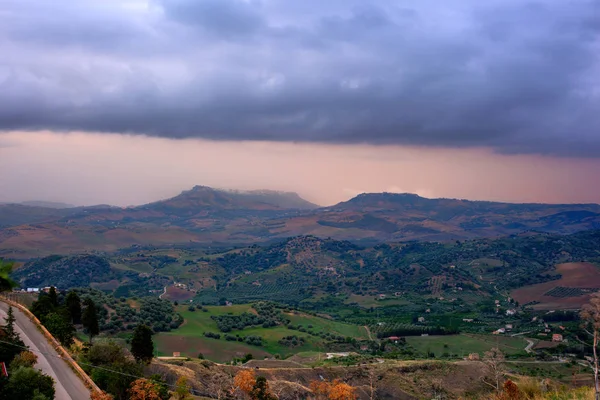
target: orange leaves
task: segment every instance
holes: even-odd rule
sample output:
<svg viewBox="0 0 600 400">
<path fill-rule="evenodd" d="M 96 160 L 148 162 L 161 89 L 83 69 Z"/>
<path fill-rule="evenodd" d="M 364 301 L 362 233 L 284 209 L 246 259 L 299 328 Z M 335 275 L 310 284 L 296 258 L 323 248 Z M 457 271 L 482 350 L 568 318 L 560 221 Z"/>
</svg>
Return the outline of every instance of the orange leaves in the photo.
<svg viewBox="0 0 600 400">
<path fill-rule="evenodd" d="M 357 400 L 356 389 L 348 384 L 336 378 L 333 382 L 323 381 L 314 381 L 310 383 L 310 388 L 317 400 Z"/>
<path fill-rule="evenodd" d="M 250 395 L 256 382 L 256 378 L 254 370 L 242 370 L 238 372 L 234 378 L 234 384 L 239 390 L 248 395 Z"/>
<path fill-rule="evenodd" d="M 129 390 L 130 400 L 161 400 L 160 398 L 159 391 L 155 383 L 145 379 L 138 379 L 132 383 Z"/>
<path fill-rule="evenodd" d="M 95 392 L 91 394 L 91 400 L 113 400 L 113 396 L 108 394 L 104 392 Z"/>
<path fill-rule="evenodd" d="M 505 397 L 509 400 L 518 400 L 521 398 L 521 394 L 519 389 L 517 385 L 513 382 L 511 380 L 507 380 L 504 384 L 503 386 L 503 390 Z"/>
<path fill-rule="evenodd" d="M 325 381 L 312 381 L 310 384 L 310 389 L 315 396 L 317 400 L 324 400 L 328 398 L 329 393 L 331 389 L 331 382 Z"/>
</svg>

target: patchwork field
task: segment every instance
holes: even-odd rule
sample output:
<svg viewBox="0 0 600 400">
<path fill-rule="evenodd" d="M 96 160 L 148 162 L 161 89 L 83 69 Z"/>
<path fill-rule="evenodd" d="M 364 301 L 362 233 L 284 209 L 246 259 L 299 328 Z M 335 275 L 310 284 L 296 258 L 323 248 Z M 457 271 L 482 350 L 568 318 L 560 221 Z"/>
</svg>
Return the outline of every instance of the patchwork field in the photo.
<svg viewBox="0 0 600 400">
<path fill-rule="evenodd" d="M 235 357 L 241 357 L 250 352 L 254 358 L 279 355 L 283 358 L 301 352 L 324 350 L 324 340 L 320 337 L 296 330 L 291 330 L 283 326 L 276 326 L 267 328 L 259 327 L 248 327 L 242 330 L 235 330 L 227 333 L 231 335 L 248 336 L 252 335 L 263 337 L 264 346 L 253 346 L 242 342 L 228 341 L 223 337 L 216 339 L 203 337 L 205 332 L 220 333 L 216 323 L 210 316 L 223 315 L 239 315 L 244 312 L 255 313 L 250 304 L 229 306 L 206 306 L 195 311 L 189 311 L 187 307 L 179 306 L 177 310 L 184 318 L 184 323 L 177 329 L 173 331 L 156 335 L 156 342 L 159 354 L 168 356 L 175 352 L 180 352 L 182 356 L 197 357 L 200 352 L 208 359 L 220 362 L 230 361 Z M 285 313 L 293 325 L 309 328 L 315 333 L 326 332 L 346 337 L 348 336 L 358 339 L 368 339 L 366 328 L 360 326 L 342 323 L 302 313 Z M 279 343 L 282 338 L 293 335 L 304 338 L 304 344 L 292 347 L 285 346 Z"/>
<path fill-rule="evenodd" d="M 405 299 L 391 295 L 386 295 L 385 299 L 379 299 L 375 296 L 361 295 L 355 294 L 351 294 L 343 303 L 349 304 L 356 303 L 362 307 L 379 307 L 393 305 L 399 305 L 410 304 L 410 302 Z"/>
<path fill-rule="evenodd" d="M 187 301 L 191 299 L 195 296 L 195 292 L 189 290 L 174 286 L 168 286 L 166 290 L 166 294 L 161 298 L 167 299 L 173 301 L 177 301 L 181 302 L 183 301 Z"/>
<path fill-rule="evenodd" d="M 437 358 L 446 353 L 462 357 L 466 357 L 470 353 L 478 353 L 481 355 L 492 348 L 497 347 L 506 354 L 514 354 L 523 353 L 527 343 L 523 338 L 486 335 L 462 334 L 458 335 L 438 336 L 424 336 L 406 337 L 407 343 L 423 354 L 429 352 L 433 352 Z"/>
<path fill-rule="evenodd" d="M 600 268 L 593 263 L 579 262 L 577 263 L 570 263 L 560 264 L 556 266 L 556 271 L 562 275 L 561 279 L 523 287 L 515 290 L 511 294 L 513 298 L 522 304 L 537 302 L 531 306 L 535 309 L 543 310 L 558 309 L 575 309 L 579 308 L 588 301 L 590 296 L 593 291 L 600 290 Z"/>
</svg>

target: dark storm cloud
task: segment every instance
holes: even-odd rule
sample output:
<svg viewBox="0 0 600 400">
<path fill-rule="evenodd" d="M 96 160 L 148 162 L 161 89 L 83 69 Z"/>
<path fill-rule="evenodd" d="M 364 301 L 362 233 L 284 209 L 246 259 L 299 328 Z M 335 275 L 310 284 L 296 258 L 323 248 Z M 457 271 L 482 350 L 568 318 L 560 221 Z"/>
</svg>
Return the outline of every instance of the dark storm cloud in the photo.
<svg viewBox="0 0 600 400">
<path fill-rule="evenodd" d="M 594 156 L 600 155 L 600 7 L 597 1 L 468 0 L 445 2 L 430 0 L 317 1 L 257 0 L 116 0 L 104 2 L 78 1 L 11 0 L 0 4 L 0 128 L 6 130 L 29 129 L 77 130 L 144 134 L 176 138 L 197 137 L 227 140 L 251 139 L 353 143 L 402 144 L 461 147 L 487 145 L 501 152 Z"/>
</svg>

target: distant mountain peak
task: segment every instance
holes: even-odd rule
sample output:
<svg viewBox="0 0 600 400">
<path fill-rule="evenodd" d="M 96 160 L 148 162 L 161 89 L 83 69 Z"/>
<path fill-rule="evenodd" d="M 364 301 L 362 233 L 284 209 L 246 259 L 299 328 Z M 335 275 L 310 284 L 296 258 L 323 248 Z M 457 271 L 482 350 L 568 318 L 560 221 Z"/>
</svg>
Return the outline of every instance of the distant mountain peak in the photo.
<svg viewBox="0 0 600 400">
<path fill-rule="evenodd" d="M 405 192 L 404 193 L 386 192 L 379 192 L 377 193 L 361 193 L 354 198 L 374 198 L 378 197 L 385 198 L 404 198 L 423 199 L 427 199 L 417 194 Z"/>
<path fill-rule="evenodd" d="M 319 208 L 319 205 L 310 202 L 302 198 L 298 193 L 294 192 L 281 191 L 266 189 L 260 189 L 256 190 L 224 190 L 225 192 L 240 196 L 257 201 L 278 206 L 278 207 L 286 209 L 303 209 L 305 210 Z"/>
<path fill-rule="evenodd" d="M 188 208 L 192 209 L 197 208 L 230 209 L 266 210 L 305 209 L 303 210 L 318 208 L 318 206 L 303 199 L 297 193 L 291 192 L 285 192 L 270 190 L 255 190 L 247 191 L 223 189 L 217 189 L 201 185 L 197 185 L 188 190 L 184 190 L 177 196 L 158 202 L 152 203 L 148 206 L 173 208 L 180 209 Z"/>
</svg>

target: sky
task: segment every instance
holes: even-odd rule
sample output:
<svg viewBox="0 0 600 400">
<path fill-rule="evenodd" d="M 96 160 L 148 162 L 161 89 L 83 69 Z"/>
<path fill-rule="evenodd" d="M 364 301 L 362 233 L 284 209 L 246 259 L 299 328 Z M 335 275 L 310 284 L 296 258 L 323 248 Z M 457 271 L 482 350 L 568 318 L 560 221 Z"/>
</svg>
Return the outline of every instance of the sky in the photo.
<svg viewBox="0 0 600 400">
<path fill-rule="evenodd" d="M 429 197 L 451 197 L 519 202 L 600 202 L 600 2 L 593 0 L 327 0 L 77 0 L 3 0 L 0 9 L 0 201 L 48 200 L 82 204 L 138 204 L 168 197 L 197 184 L 223 188 L 290 190 L 326 206 L 366 191 L 414 192 Z"/>
</svg>

